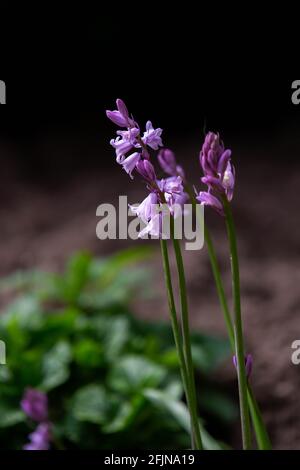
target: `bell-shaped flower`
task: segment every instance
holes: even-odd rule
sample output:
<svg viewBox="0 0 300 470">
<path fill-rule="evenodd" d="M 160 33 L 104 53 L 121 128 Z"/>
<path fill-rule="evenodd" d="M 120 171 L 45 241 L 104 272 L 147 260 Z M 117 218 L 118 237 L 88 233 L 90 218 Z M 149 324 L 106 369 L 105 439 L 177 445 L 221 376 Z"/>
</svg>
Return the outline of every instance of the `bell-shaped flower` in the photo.
<svg viewBox="0 0 300 470">
<path fill-rule="evenodd" d="M 180 176 L 184 179 L 185 177 L 184 172 L 181 166 L 177 165 L 177 164 L 174 152 L 173 153 L 170 149 L 164 148 L 166 149 L 161 149 L 158 154 L 158 161 L 163 171 L 167 174 L 171 176 Z"/>
<path fill-rule="evenodd" d="M 121 99 L 117 99 L 116 102 L 117 106 L 117 110 L 112 111 L 108 110 L 106 112 L 107 117 L 115 124 L 121 128 L 125 128 L 136 127 L 136 125 L 135 121 L 131 118 L 130 119 L 129 113 L 125 104 Z"/>
<path fill-rule="evenodd" d="M 152 192 L 142 201 L 141 205 L 135 206 L 129 206 L 132 212 L 138 216 L 144 223 L 148 223 L 151 218 L 157 213 L 157 207 L 158 199 L 156 193 Z"/>
<path fill-rule="evenodd" d="M 161 136 L 162 132 L 161 128 L 154 129 L 152 124 L 151 121 L 147 121 L 146 126 L 146 130 L 142 138 L 143 143 L 148 146 L 154 150 L 158 150 L 158 148 L 163 146 Z"/>
<path fill-rule="evenodd" d="M 206 205 L 211 207 L 219 213 L 220 215 L 224 215 L 223 205 L 217 197 L 208 192 L 200 192 L 198 196 L 196 198 L 202 205 Z"/>
<path fill-rule="evenodd" d="M 118 136 L 116 139 L 111 139 L 110 143 L 114 148 L 116 152 L 116 159 L 118 163 L 122 163 L 122 158 L 130 151 L 135 147 L 137 147 L 136 137 L 138 136 L 139 132 L 138 128 L 134 128 L 126 131 L 119 131 L 117 132 Z"/>
</svg>

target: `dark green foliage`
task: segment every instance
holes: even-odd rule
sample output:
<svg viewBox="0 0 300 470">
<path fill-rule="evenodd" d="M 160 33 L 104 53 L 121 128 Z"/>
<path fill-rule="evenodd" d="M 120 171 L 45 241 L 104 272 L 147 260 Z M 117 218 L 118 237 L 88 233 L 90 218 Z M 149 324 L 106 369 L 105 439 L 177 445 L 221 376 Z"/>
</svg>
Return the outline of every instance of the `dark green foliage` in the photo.
<svg viewBox="0 0 300 470">
<path fill-rule="evenodd" d="M 0 316 L 0 339 L 6 342 L 8 364 L 0 366 L 0 436 L 1 448 L 18 449 L 27 441 L 27 436 L 34 426 L 22 413 L 19 404 L 26 386 L 35 387 L 48 393 L 51 420 L 54 425 L 54 448 L 107 449 L 111 448 L 176 449 L 189 447 L 189 417 L 184 403 L 176 353 L 170 328 L 167 324 L 149 323 L 139 320 L 131 314 L 128 301 L 150 283 L 149 274 L 145 269 L 132 265 L 149 255 L 149 251 L 141 248 L 124 251 L 105 260 L 93 260 L 88 254 L 80 253 L 71 258 L 63 275 L 35 272 L 19 273 L 1 281 L 0 290 L 13 291 L 15 299 Z M 193 352 L 196 367 L 202 378 L 211 373 L 227 356 L 229 351 L 227 343 L 220 339 L 193 334 Z M 216 408 L 207 395 L 206 401 L 209 412 L 214 412 L 222 418 L 231 419 L 234 414 L 231 404 L 215 390 Z M 221 448 L 215 440 L 205 433 L 204 441 L 207 448 Z"/>
</svg>

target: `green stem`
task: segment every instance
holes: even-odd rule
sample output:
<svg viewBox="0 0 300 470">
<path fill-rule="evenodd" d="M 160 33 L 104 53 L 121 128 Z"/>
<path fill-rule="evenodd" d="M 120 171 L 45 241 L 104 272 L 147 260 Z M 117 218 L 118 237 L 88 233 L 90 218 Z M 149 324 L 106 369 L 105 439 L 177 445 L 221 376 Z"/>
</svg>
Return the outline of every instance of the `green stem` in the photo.
<svg viewBox="0 0 300 470">
<path fill-rule="evenodd" d="M 244 450 L 247 450 L 251 448 L 251 434 L 249 412 L 247 397 L 247 382 L 245 366 L 245 358 L 243 334 L 240 295 L 240 282 L 237 244 L 234 223 L 231 209 L 226 197 L 224 197 L 223 202 L 228 238 L 230 247 L 231 259 L 232 281 L 233 294 L 234 312 L 234 320 L 233 324 L 235 341 L 235 346 L 237 362 L 237 370 L 240 408 L 243 445 Z"/>
<path fill-rule="evenodd" d="M 188 384 L 191 394 L 193 409 L 197 409 L 197 402 L 196 393 L 194 372 L 191 348 L 189 320 L 188 306 L 186 286 L 183 261 L 179 241 L 174 236 L 174 221 L 171 216 L 171 236 L 173 243 L 177 267 L 179 286 L 181 306 L 182 333 L 183 341 L 183 347 L 185 360 L 187 371 Z M 200 445 L 200 449 L 203 449 L 200 431 L 199 429 Z"/>
<path fill-rule="evenodd" d="M 206 227 L 203 229 L 205 230 L 204 234 L 210 260 L 220 303 L 222 309 L 227 330 L 231 347 L 233 353 L 235 353 L 235 348 L 234 331 L 225 293 L 221 276 L 212 240 Z M 259 450 L 271 450 L 272 446 L 258 405 L 254 396 L 249 382 L 247 382 L 247 391 L 248 405 L 250 410 L 252 422 L 254 427 L 257 442 Z"/>
<path fill-rule="evenodd" d="M 171 277 L 169 260 L 167 243 L 165 239 L 160 241 L 166 287 L 167 291 L 169 308 L 175 344 L 177 350 L 179 361 L 182 379 L 191 420 L 191 432 L 192 448 L 197 450 L 202 448 L 197 411 L 189 384 L 188 375 L 184 355 L 182 348 L 182 343 L 179 325 L 177 316 L 172 284 Z"/>
<path fill-rule="evenodd" d="M 216 286 L 220 304 L 222 309 L 227 330 L 231 347 L 234 352 L 235 350 L 234 331 L 233 327 L 230 313 L 227 302 L 222 280 L 214 248 L 213 243 L 208 230 L 204 223 L 204 237 L 207 248 L 214 278 Z M 196 210 L 197 201 L 193 192 L 190 186 L 186 182 L 185 187 L 186 192 L 189 194 L 190 198 L 194 211 Z"/>
<path fill-rule="evenodd" d="M 248 402 L 251 415 L 252 422 L 255 430 L 256 439 L 259 450 L 272 450 L 272 445 L 261 414 L 259 407 L 255 398 L 253 392 L 249 383 L 247 384 L 248 398 Z"/>
</svg>

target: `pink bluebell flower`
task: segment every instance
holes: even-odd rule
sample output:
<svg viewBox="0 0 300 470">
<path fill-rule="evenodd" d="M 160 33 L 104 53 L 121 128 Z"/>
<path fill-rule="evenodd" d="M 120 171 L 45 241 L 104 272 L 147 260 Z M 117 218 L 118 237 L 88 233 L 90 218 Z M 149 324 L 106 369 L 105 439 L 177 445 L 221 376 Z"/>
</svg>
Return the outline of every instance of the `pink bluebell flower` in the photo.
<svg viewBox="0 0 300 470">
<path fill-rule="evenodd" d="M 219 214 L 223 216 L 224 212 L 222 204 L 219 199 L 210 193 L 208 192 L 200 192 L 198 196 L 196 198 L 202 205 L 206 205 L 211 207 L 216 210 Z"/>
<path fill-rule="evenodd" d="M 139 238 L 143 238 L 149 235 L 156 238 L 161 238 L 162 234 L 162 217 L 163 217 L 162 213 L 156 213 L 149 221 L 145 228 L 138 234 Z"/>
<path fill-rule="evenodd" d="M 118 135 L 116 139 L 111 139 L 110 144 L 115 148 L 116 154 L 116 161 L 120 164 L 128 152 L 138 145 L 136 138 L 139 134 L 139 130 L 137 128 L 133 128 L 126 131 L 117 131 L 117 135 Z"/>
<path fill-rule="evenodd" d="M 224 144 L 220 139 L 219 134 L 209 132 L 206 137 L 200 155 L 200 162 L 205 176 L 202 178 L 202 182 L 208 185 L 211 190 L 215 190 L 219 193 L 225 193 L 227 197 L 233 198 L 232 197 L 235 180 L 235 172 L 233 166 L 230 161 L 231 157 L 231 150 L 225 149 Z"/>
<path fill-rule="evenodd" d="M 231 162 L 231 150 L 225 149 L 224 144 L 220 139 L 219 134 L 209 132 L 206 137 L 200 155 L 200 161 L 204 174 L 204 176 L 200 180 L 209 187 L 207 192 L 200 192 L 196 199 L 202 204 L 210 206 L 216 210 L 219 214 L 224 215 L 223 206 L 220 196 L 225 195 L 228 201 L 232 201 L 235 182 L 235 169 Z"/>
<path fill-rule="evenodd" d="M 116 102 L 117 106 L 117 110 L 112 111 L 108 110 L 106 112 L 107 117 L 114 123 L 118 126 L 122 128 L 125 128 L 136 127 L 136 125 L 135 121 L 131 118 L 130 117 L 127 108 L 125 104 L 122 99 L 117 99 Z"/>
<path fill-rule="evenodd" d="M 144 223 L 148 223 L 153 216 L 154 218 L 155 212 L 156 214 L 155 208 L 158 202 L 158 198 L 156 193 L 152 192 L 142 201 L 142 203 L 138 206 L 130 206 L 131 211 L 139 217 Z"/>
<path fill-rule="evenodd" d="M 149 148 L 156 150 L 163 145 L 161 137 L 162 129 L 158 128 L 155 130 L 150 120 L 146 124 L 146 130 L 142 137 L 139 126 L 130 115 L 125 104 L 122 100 L 118 99 L 117 102 L 117 110 L 112 111 L 108 110 L 106 112 L 107 117 L 118 126 L 122 128 L 126 128 L 126 130 L 118 130 L 116 139 L 111 139 L 110 144 L 114 147 L 116 154 L 116 159 L 117 163 L 121 164 L 130 177 L 133 178 L 132 173 L 136 169 L 139 162 L 145 160 L 150 160 Z M 128 153 L 135 149 L 136 151 L 129 156 L 126 157 Z"/>
<path fill-rule="evenodd" d="M 141 154 L 137 152 L 134 152 L 134 153 L 125 158 L 126 157 L 121 157 L 121 158 L 118 163 L 120 163 L 128 175 L 133 179 L 132 173 L 133 171 L 136 167 L 141 158 Z"/>
<path fill-rule="evenodd" d="M 146 130 L 142 138 L 143 143 L 148 146 L 154 150 L 158 150 L 158 148 L 162 146 L 162 138 L 161 140 L 162 129 L 160 128 L 154 129 L 152 124 L 151 121 L 147 121 L 146 126 Z"/>
<path fill-rule="evenodd" d="M 152 185 L 156 182 L 156 174 L 154 168 L 152 164 L 149 160 L 145 159 L 144 160 L 140 160 L 137 164 L 136 168 L 138 172 L 146 181 Z"/>
<path fill-rule="evenodd" d="M 21 402 L 21 407 L 24 412 L 28 417 L 34 421 L 38 422 L 42 422 L 48 419 L 48 399 L 46 394 L 35 389 L 30 388 L 26 390 L 26 391 Z"/>
</svg>

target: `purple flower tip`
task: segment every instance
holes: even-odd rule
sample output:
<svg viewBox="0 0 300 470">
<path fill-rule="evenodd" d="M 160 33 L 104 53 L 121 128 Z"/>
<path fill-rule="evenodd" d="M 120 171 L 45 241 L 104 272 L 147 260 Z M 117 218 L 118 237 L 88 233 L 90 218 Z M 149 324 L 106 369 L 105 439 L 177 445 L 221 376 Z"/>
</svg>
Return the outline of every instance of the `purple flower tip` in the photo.
<svg viewBox="0 0 300 470">
<path fill-rule="evenodd" d="M 152 182 L 156 181 L 156 176 L 155 171 L 153 166 L 149 160 L 141 160 L 137 163 L 136 168 L 137 170 L 141 175 L 144 179 L 151 183 Z"/>
<path fill-rule="evenodd" d="M 130 118 L 129 113 L 125 104 L 123 100 L 119 99 L 116 100 L 117 110 L 112 111 L 108 110 L 106 112 L 107 117 L 115 124 L 120 127 L 125 128 L 135 127 L 135 123 L 133 119 Z"/>
<path fill-rule="evenodd" d="M 209 188 L 209 193 L 216 192 L 215 197 L 218 198 L 223 194 L 227 197 L 228 201 L 232 200 L 235 182 L 235 170 L 231 162 L 231 150 L 225 148 L 223 143 L 220 138 L 219 134 L 209 132 L 206 136 L 200 155 L 200 163 L 204 173 L 202 180 Z M 206 203 L 216 209 L 215 205 Z"/>
<path fill-rule="evenodd" d="M 198 196 L 196 198 L 202 205 L 206 205 L 211 207 L 217 212 L 224 217 L 224 213 L 223 206 L 219 199 L 215 196 L 208 192 L 200 192 Z"/>
<path fill-rule="evenodd" d="M 253 365 L 253 358 L 251 354 L 247 354 L 245 357 L 245 366 L 247 379 L 249 379 L 250 376 L 252 371 Z M 235 354 L 232 359 L 235 367 L 237 370 L 237 359 Z"/>
<path fill-rule="evenodd" d="M 158 161 L 163 171 L 167 174 L 171 176 L 181 176 L 183 180 L 185 176 L 183 170 L 181 166 L 177 165 L 175 155 L 170 149 L 164 148 L 166 149 L 161 149 L 158 154 Z"/>
<path fill-rule="evenodd" d="M 48 402 L 47 395 L 35 389 L 30 388 L 26 390 L 26 391 L 21 402 L 21 407 L 24 412 L 28 417 L 34 421 L 38 422 L 42 422 L 47 420 L 48 416 Z"/>
</svg>

